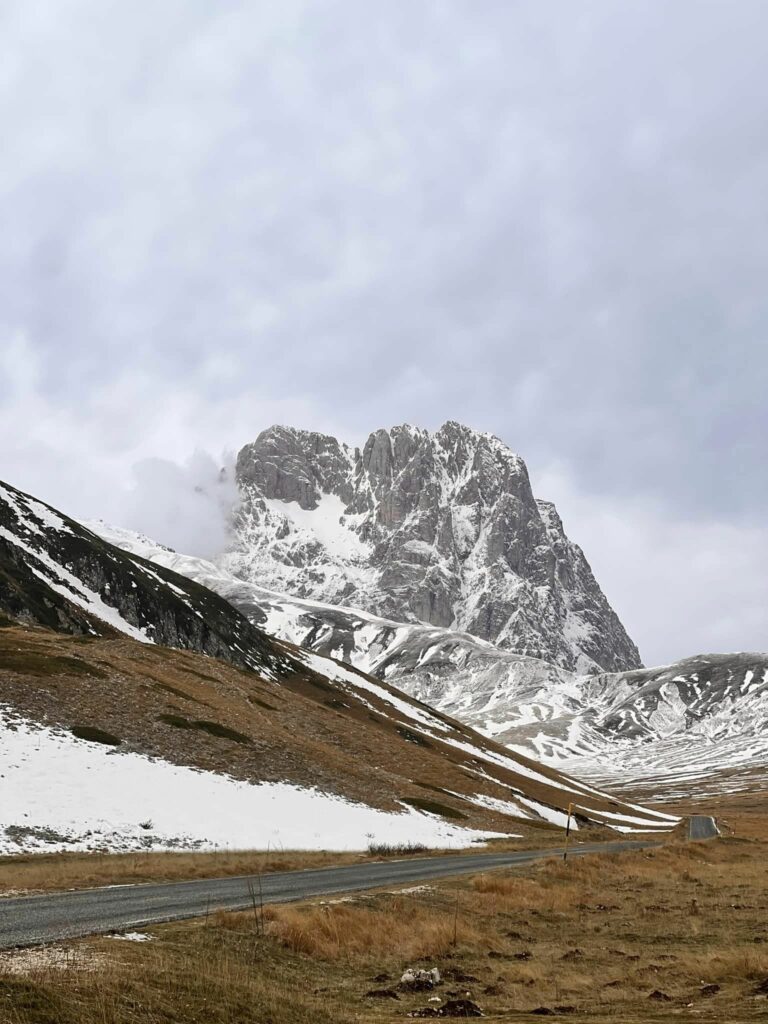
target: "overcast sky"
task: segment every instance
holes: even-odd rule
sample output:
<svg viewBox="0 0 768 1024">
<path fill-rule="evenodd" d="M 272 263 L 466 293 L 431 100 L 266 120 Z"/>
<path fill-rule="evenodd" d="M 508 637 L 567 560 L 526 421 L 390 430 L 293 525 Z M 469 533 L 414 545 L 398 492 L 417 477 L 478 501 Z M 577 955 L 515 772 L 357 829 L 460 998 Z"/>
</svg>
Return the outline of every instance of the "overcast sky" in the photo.
<svg viewBox="0 0 768 1024">
<path fill-rule="evenodd" d="M 763 0 L 579 0 L 396 0 L 164 1 L 158 4 L 86 0 L 5 0 L 0 7 L 0 476 L 74 513 L 136 526 L 147 503 L 162 502 L 206 470 L 205 451 L 216 462 L 275 421 L 321 430 L 358 443 L 372 429 L 405 421 L 431 428 L 450 418 L 496 433 L 527 460 L 537 495 L 554 500 L 648 664 L 709 650 L 768 649 L 768 479 L 765 456 L 768 391 L 768 7 Z"/>
</svg>

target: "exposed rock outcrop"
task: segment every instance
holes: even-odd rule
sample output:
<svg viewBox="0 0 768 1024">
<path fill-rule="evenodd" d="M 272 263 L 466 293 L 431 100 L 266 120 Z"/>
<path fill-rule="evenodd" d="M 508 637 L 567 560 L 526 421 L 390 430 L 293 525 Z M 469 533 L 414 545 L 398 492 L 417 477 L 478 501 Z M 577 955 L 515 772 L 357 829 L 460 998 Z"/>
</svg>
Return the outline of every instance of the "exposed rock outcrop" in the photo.
<svg viewBox="0 0 768 1024">
<path fill-rule="evenodd" d="M 450 421 L 434 433 L 406 425 L 371 433 L 362 450 L 344 445 L 332 437 L 287 427 L 271 427 L 239 452 L 236 473 L 243 500 L 235 516 L 236 544 L 219 562 L 238 577 L 295 597 L 357 607 L 397 621 L 426 623 L 460 630 L 493 642 L 503 649 L 549 661 L 573 671 L 622 670 L 640 667 L 639 654 L 598 585 L 580 548 L 568 539 L 553 505 L 535 499 L 524 462 L 497 438 Z"/>
</svg>

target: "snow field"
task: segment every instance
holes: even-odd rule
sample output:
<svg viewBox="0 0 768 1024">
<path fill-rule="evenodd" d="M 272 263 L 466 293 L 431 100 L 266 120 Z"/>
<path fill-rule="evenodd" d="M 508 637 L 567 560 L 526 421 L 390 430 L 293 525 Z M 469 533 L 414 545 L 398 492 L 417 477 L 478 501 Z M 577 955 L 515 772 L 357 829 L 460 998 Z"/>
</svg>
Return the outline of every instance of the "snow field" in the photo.
<svg viewBox="0 0 768 1024">
<path fill-rule="evenodd" d="M 497 834 L 460 828 L 406 806 L 401 813 L 386 812 L 312 789 L 285 783 L 253 784 L 132 753 L 124 753 L 47 728 L 37 727 L 0 710 L 0 853 L 17 853 L 24 850 L 159 849 L 246 849 L 363 850 L 371 843 L 421 843 L 430 847 L 463 847 Z"/>
</svg>

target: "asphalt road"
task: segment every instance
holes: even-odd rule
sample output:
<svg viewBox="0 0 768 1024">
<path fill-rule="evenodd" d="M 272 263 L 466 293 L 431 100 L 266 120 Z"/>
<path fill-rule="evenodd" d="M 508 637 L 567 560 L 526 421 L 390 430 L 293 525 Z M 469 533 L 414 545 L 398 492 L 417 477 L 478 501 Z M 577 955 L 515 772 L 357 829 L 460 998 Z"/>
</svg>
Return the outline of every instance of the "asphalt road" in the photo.
<svg viewBox="0 0 768 1024">
<path fill-rule="evenodd" d="M 169 883 L 116 886 L 59 893 L 0 899 L 0 948 L 36 945 L 92 934 L 135 929 L 152 924 L 201 916 L 220 909 L 233 910 L 251 908 L 251 890 L 258 902 L 260 886 L 264 903 L 283 903 L 321 895 L 331 895 L 477 872 L 493 868 L 524 864 L 558 855 L 558 848 L 546 850 L 423 857 L 327 868 L 248 876 Z M 616 841 L 571 846 L 568 859 L 589 854 L 623 852 L 661 844 L 655 842 Z"/>
<path fill-rule="evenodd" d="M 709 816 L 699 815 L 693 815 L 689 820 L 689 839 L 694 840 L 714 838 L 719 834 L 714 817 Z"/>
</svg>

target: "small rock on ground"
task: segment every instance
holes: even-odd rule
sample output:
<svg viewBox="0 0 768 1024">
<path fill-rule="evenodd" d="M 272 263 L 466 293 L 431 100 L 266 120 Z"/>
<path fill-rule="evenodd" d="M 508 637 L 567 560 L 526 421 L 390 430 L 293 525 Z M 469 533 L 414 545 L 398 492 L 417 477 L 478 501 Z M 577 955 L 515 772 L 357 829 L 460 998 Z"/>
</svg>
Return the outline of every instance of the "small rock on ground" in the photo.
<svg viewBox="0 0 768 1024">
<path fill-rule="evenodd" d="M 485 1016 L 480 1007 L 472 1001 L 467 999 L 448 1000 L 444 1005 L 438 1008 L 432 1007 L 426 1007 L 412 1011 L 408 1016 L 412 1018 L 476 1018 Z"/>
</svg>

